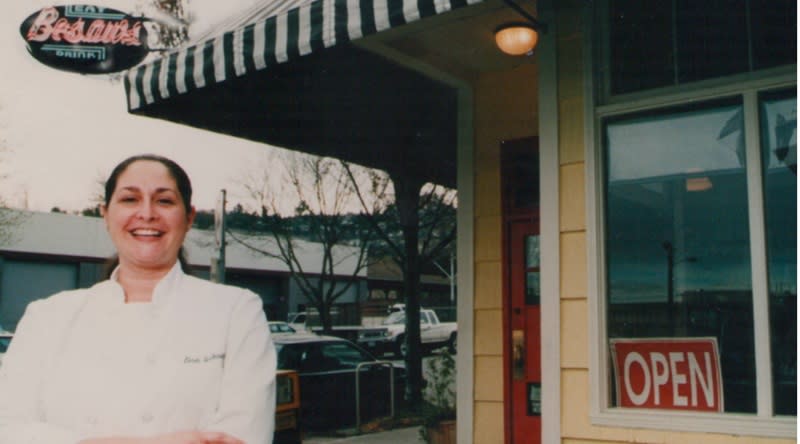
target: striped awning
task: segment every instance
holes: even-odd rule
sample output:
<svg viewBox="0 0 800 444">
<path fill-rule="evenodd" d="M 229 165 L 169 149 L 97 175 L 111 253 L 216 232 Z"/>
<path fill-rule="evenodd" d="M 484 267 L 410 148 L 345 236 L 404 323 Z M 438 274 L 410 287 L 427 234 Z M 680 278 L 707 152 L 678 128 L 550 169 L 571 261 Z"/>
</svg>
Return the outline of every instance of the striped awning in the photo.
<svg viewBox="0 0 800 444">
<path fill-rule="evenodd" d="M 168 54 L 161 58 L 132 68 L 124 79 L 129 111 L 134 112 L 152 104 L 214 84 L 283 63 L 319 50 L 355 40 L 405 24 L 480 2 L 483 0 L 316 0 L 226 32 L 218 36 Z"/>
</svg>

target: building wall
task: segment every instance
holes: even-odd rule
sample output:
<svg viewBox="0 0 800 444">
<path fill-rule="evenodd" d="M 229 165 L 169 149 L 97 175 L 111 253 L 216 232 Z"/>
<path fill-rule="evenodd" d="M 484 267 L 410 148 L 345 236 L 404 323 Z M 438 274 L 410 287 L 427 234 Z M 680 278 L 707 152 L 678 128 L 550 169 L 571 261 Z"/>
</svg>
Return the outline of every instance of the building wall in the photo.
<svg viewBox="0 0 800 444">
<path fill-rule="evenodd" d="M 114 254 L 114 249 L 108 236 L 102 219 L 65 214 L 17 211 L 19 223 L 10 226 L 11 235 L 0 239 L 0 328 L 13 331 L 30 301 L 49 296 L 59 291 L 87 288 L 104 279 L 105 261 Z M 289 312 L 300 303 L 308 303 L 299 286 L 292 282 L 287 266 L 279 260 L 251 251 L 237 242 L 228 242 L 226 249 L 227 283 L 249 289 L 261 296 L 267 316 L 272 320 L 284 320 Z M 206 280 L 209 275 L 208 263 L 213 252 L 213 231 L 192 229 L 183 243 L 194 274 Z M 350 287 L 336 302 L 355 306 L 366 298 L 366 270 L 360 270 L 356 278 L 358 282 Z M 305 270 L 312 272 L 320 270 L 321 245 L 304 242 L 300 259 Z M 343 270 L 340 280 L 352 280 L 353 259 L 349 259 L 337 265 L 337 271 Z M 256 245 L 274 249 L 268 236 L 251 238 Z"/>
<path fill-rule="evenodd" d="M 691 433 L 656 430 L 592 426 L 590 417 L 589 354 L 588 330 L 586 217 L 584 116 L 585 88 L 583 17 L 581 0 L 570 0 L 558 3 L 557 36 L 559 145 L 560 225 L 561 345 L 561 431 L 563 444 L 644 442 L 649 443 L 786 443 L 795 441 L 704 433 Z M 476 443 L 491 442 L 476 439 Z"/>
<path fill-rule="evenodd" d="M 560 338 L 561 442 L 565 444 L 646 442 L 651 443 L 787 443 L 792 440 L 733 436 L 721 434 L 678 432 L 649 429 L 597 426 L 590 420 L 588 277 L 587 263 L 586 168 L 586 112 L 586 82 L 583 1 L 570 0 L 558 3 L 556 27 L 557 31 L 559 172 Z M 538 134 L 537 122 L 536 67 L 523 61 L 515 70 L 481 75 L 475 87 L 475 110 L 474 315 L 474 405 L 473 442 L 477 444 L 504 443 L 503 333 L 502 328 L 503 287 L 502 268 L 502 219 L 500 201 L 500 141 Z"/>
<path fill-rule="evenodd" d="M 538 101 L 536 96 L 537 76 L 536 66 L 525 58 L 514 70 L 485 74 L 479 79 L 475 88 L 475 170 L 474 256 L 475 260 L 474 305 L 474 412 L 473 435 L 475 444 L 504 443 L 504 410 L 502 322 L 503 292 L 502 267 L 502 221 L 500 197 L 500 145 L 502 141 L 537 135 Z"/>
</svg>

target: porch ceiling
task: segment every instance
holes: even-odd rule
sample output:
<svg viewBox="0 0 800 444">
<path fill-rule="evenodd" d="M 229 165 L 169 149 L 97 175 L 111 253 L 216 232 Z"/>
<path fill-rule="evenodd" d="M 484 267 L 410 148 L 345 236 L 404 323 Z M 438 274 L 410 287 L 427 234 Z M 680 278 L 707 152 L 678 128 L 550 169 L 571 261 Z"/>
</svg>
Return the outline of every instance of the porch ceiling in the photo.
<svg viewBox="0 0 800 444">
<path fill-rule="evenodd" d="M 364 45 L 379 48 L 383 46 L 412 59 L 427 64 L 472 84 L 483 73 L 513 69 L 521 64 L 534 63 L 534 58 L 509 56 L 499 51 L 494 42 L 494 29 L 503 23 L 526 20 L 501 0 L 488 0 L 476 5 L 433 17 L 401 27 L 391 29 L 371 36 L 361 41 Z M 536 16 L 536 5 L 533 0 L 514 1 L 530 14 Z"/>
</svg>

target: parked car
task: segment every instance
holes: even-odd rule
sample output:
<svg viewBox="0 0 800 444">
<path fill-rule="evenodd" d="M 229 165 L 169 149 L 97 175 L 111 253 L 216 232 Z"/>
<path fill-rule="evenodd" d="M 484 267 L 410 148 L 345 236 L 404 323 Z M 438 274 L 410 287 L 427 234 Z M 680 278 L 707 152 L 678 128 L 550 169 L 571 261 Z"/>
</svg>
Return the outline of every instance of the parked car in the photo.
<svg viewBox="0 0 800 444">
<path fill-rule="evenodd" d="M 276 377 L 276 404 L 275 431 L 273 441 L 274 444 L 302 444 L 302 434 L 299 421 L 300 413 L 300 402 L 299 379 L 297 372 L 292 370 L 278 370 Z"/>
<path fill-rule="evenodd" d="M 288 323 L 280 321 L 269 321 L 269 328 L 272 336 L 275 337 L 285 335 L 297 334 L 297 330 L 290 326 Z"/>
<path fill-rule="evenodd" d="M 390 373 L 394 374 L 394 401 L 397 408 L 403 397 L 406 375 L 403 365 L 377 360 L 372 354 L 350 341 L 338 337 L 309 335 L 287 335 L 274 338 L 277 351 L 278 368 L 296 370 L 299 375 L 301 406 L 300 421 L 303 429 L 317 430 L 355 426 L 356 420 L 356 371 L 358 367 L 360 414 L 361 422 L 390 414 L 392 398 Z"/>
<path fill-rule="evenodd" d="M 289 317 L 288 325 L 293 328 L 298 332 L 317 334 L 322 334 L 324 330 L 322 326 L 318 324 L 319 320 L 319 316 L 311 316 L 311 323 L 306 312 L 299 312 Z M 356 341 L 361 331 L 364 327 L 360 325 L 333 325 L 331 335 L 350 340 L 354 342 Z"/>
<path fill-rule="evenodd" d="M 305 312 L 298 312 L 288 318 L 288 324 L 297 331 L 305 331 L 306 327 L 307 313 Z"/>
<path fill-rule="evenodd" d="M 392 352 L 397 356 L 405 356 L 407 351 L 407 345 L 405 341 L 405 311 L 396 311 L 387 317 L 379 328 L 364 328 L 359 333 L 358 344 L 375 353 L 382 354 L 386 352 Z M 420 337 L 423 351 L 431 350 L 446 346 L 452 354 L 457 352 L 457 324 L 453 322 L 441 322 L 434 310 L 426 309 L 420 309 Z"/>
<path fill-rule="evenodd" d="M 13 337 L 13 333 L 0 329 L 0 365 L 2 365 L 2 361 L 3 357 L 7 350 Z"/>
<path fill-rule="evenodd" d="M 404 312 L 405 310 L 405 304 L 403 303 L 397 303 L 390 305 L 387 309 L 387 314 L 390 315 L 393 313 L 398 312 Z"/>
</svg>

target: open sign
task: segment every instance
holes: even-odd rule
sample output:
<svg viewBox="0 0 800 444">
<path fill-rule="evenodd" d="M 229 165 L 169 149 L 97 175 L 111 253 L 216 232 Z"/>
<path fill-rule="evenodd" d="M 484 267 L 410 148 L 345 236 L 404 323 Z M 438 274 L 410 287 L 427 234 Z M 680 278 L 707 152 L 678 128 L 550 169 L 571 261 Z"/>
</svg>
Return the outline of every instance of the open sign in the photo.
<svg viewBox="0 0 800 444">
<path fill-rule="evenodd" d="M 623 407 L 723 412 L 723 398 L 718 349 L 716 338 L 651 338 L 611 339 L 610 344 L 616 382 L 617 405 Z"/>
</svg>

